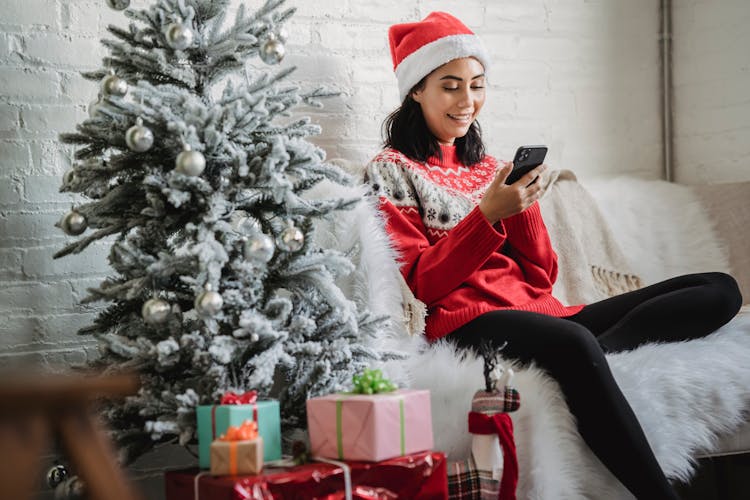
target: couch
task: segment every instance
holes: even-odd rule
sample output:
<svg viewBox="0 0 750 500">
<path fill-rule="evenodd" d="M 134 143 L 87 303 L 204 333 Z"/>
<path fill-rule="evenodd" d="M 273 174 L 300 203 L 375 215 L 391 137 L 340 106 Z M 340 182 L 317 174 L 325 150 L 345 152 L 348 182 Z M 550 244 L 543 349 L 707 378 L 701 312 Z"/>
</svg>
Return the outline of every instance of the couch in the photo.
<svg viewBox="0 0 750 500">
<path fill-rule="evenodd" d="M 738 279 L 745 298 L 750 296 L 750 233 L 747 229 L 750 182 L 715 186 L 690 186 L 628 178 L 590 180 L 582 184 L 571 171 L 557 170 L 545 175 L 546 193 L 539 203 L 565 273 L 561 272 L 553 293 L 564 302 L 591 301 L 686 272 L 727 271 Z M 698 457 L 750 452 L 750 425 L 744 424 L 750 404 L 750 308 L 745 308 L 736 318 L 708 338 L 667 345 L 646 345 L 629 352 L 607 355 L 616 379 L 633 407 L 667 476 L 676 481 L 689 482 Z M 447 452 L 450 460 L 463 460 L 470 454 L 470 436 L 466 431 L 466 417 L 473 392 L 482 386 L 482 362 L 443 343 L 428 345 L 420 334 L 424 326 L 424 306 L 406 289 L 374 200 L 365 198 L 365 186 L 342 187 L 322 183 L 311 195 L 315 197 L 340 196 L 361 197 L 365 200 L 350 212 L 339 214 L 317 227 L 318 243 L 351 252 L 357 269 L 339 283 L 346 294 L 377 314 L 391 316 L 391 324 L 374 343 L 404 352 L 407 359 L 384 364 L 388 374 L 405 386 L 431 389 L 436 448 Z M 555 381 L 534 366 L 519 367 L 509 358 L 502 363 L 516 368 L 515 384 L 522 396 L 521 410 L 512 414 L 520 469 L 518 499 L 633 498 L 585 446 Z M 357 176 L 362 174 L 351 164 L 342 160 L 331 160 Z"/>
</svg>

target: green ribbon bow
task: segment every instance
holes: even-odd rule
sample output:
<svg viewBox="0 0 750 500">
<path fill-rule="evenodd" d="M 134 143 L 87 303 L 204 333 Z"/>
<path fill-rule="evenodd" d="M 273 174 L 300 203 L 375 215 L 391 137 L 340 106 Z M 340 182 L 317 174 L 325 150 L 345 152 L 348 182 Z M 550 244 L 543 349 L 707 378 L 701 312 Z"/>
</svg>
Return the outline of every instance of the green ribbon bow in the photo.
<svg viewBox="0 0 750 500">
<path fill-rule="evenodd" d="M 359 394 L 374 394 L 392 392 L 398 388 L 393 382 L 383 377 L 381 370 L 377 369 L 373 370 L 365 369 L 361 375 L 354 375 L 352 380 L 354 385 L 352 393 Z"/>
</svg>

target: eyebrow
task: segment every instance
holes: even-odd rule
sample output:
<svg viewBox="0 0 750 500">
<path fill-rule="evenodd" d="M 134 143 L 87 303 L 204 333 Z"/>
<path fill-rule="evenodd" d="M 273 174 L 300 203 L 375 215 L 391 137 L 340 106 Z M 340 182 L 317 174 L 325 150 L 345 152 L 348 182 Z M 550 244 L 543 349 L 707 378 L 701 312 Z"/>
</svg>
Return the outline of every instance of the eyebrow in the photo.
<svg viewBox="0 0 750 500">
<path fill-rule="evenodd" d="M 445 76 L 440 78 L 440 80 L 450 80 L 463 81 L 463 79 L 457 76 L 451 75 L 447 75 Z M 483 73 L 472 77 L 471 81 L 485 76 L 485 74 Z"/>
</svg>

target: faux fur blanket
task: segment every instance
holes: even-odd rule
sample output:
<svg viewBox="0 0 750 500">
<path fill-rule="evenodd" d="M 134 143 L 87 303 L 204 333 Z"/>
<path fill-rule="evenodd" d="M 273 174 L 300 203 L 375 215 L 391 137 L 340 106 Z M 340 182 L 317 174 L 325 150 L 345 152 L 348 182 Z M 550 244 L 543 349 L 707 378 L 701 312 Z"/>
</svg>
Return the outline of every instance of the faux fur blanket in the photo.
<svg viewBox="0 0 750 500">
<path fill-rule="evenodd" d="M 687 480 L 694 469 L 693 456 L 712 447 L 717 435 L 731 430 L 741 423 L 750 398 L 750 313 L 738 317 L 708 338 L 675 344 L 649 345 L 628 352 L 607 356 L 614 374 L 640 420 L 659 461 L 670 479 Z M 340 214 L 318 227 L 316 238 L 322 244 L 352 252 L 357 269 L 342 286 L 347 294 L 376 312 L 390 314 L 394 319 L 390 329 L 374 342 L 406 352 L 408 360 L 389 363 L 385 368 L 390 376 L 411 387 L 431 389 L 436 448 L 447 452 L 450 460 L 467 458 L 470 448 L 470 437 L 466 431 L 467 417 L 473 393 L 482 386 L 482 362 L 472 357 L 459 357 L 452 347 L 444 344 L 428 345 L 421 336 L 409 336 L 404 318 L 400 279 L 394 253 L 374 204 L 364 201 L 353 211 Z M 556 382 L 534 366 L 516 369 L 515 384 L 521 393 L 522 407 L 513 416 L 520 469 L 518 499 L 606 499 L 632 498 L 590 451 L 580 437 Z M 313 196 L 362 196 L 364 188 L 321 185 Z M 551 234 L 558 229 L 551 217 L 546 221 Z M 693 231 L 711 230 L 694 225 Z"/>
</svg>

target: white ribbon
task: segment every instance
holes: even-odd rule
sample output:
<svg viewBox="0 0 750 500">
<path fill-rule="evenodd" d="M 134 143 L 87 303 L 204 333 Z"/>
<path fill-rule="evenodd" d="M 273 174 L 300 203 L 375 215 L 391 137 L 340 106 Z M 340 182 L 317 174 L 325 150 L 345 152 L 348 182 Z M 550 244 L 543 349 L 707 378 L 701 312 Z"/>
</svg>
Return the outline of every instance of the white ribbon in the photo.
<svg viewBox="0 0 750 500">
<path fill-rule="evenodd" d="M 346 463 L 317 456 L 313 456 L 312 459 L 319 462 L 328 463 L 342 468 L 344 472 L 345 492 L 345 500 L 352 500 L 351 472 L 349 467 Z"/>
</svg>

